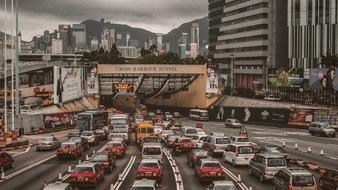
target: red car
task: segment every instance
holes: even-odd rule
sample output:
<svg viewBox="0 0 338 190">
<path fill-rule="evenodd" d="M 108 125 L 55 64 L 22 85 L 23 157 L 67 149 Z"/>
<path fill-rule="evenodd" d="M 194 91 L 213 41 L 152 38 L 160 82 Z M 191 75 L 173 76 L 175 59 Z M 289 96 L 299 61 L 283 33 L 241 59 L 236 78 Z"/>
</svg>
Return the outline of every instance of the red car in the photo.
<svg viewBox="0 0 338 190">
<path fill-rule="evenodd" d="M 124 142 L 120 141 L 112 141 L 110 142 L 109 142 L 106 148 L 106 152 L 108 152 L 112 157 L 117 158 L 117 157 L 122 158 L 124 157 L 127 147 Z"/>
<path fill-rule="evenodd" d="M 177 153 L 175 154 L 183 152 L 188 152 L 194 149 L 195 147 L 194 143 L 193 143 L 191 138 L 182 137 L 178 139 L 176 139 L 174 146 L 174 154 Z"/>
<path fill-rule="evenodd" d="M 210 182 L 220 180 L 225 180 L 225 173 L 218 160 L 212 159 L 201 159 L 197 165 L 195 167 L 195 176 L 197 176 L 198 180 L 204 182 Z"/>
<path fill-rule="evenodd" d="M 14 161 L 13 157 L 9 154 L 5 152 L 1 152 L 0 150 L 0 170 L 1 168 L 5 169 L 14 168 Z"/>
<path fill-rule="evenodd" d="M 96 163 L 84 163 L 86 164 L 82 164 L 78 165 L 75 167 L 73 172 L 72 172 L 67 180 L 67 182 L 71 184 L 73 186 L 86 186 L 84 187 L 92 186 L 96 187 L 100 182 L 104 180 L 104 172 L 102 168 Z"/>
<path fill-rule="evenodd" d="M 60 147 L 57 151 L 57 155 L 58 159 L 61 159 L 67 157 L 77 158 L 82 155 L 84 147 L 83 149 L 82 145 L 78 142 L 63 142 Z"/>
<path fill-rule="evenodd" d="M 329 190 L 334 190 L 338 189 L 338 169 L 334 169 L 330 170 L 325 171 L 327 172 L 322 173 L 319 179 L 319 184 L 321 188 L 325 188 Z"/>
<path fill-rule="evenodd" d="M 161 180 L 162 174 L 163 176 L 162 166 L 159 160 L 155 159 L 143 159 L 139 165 L 137 172 L 137 178 L 141 178 L 152 179 L 156 180 L 158 182 L 162 181 Z"/>
</svg>

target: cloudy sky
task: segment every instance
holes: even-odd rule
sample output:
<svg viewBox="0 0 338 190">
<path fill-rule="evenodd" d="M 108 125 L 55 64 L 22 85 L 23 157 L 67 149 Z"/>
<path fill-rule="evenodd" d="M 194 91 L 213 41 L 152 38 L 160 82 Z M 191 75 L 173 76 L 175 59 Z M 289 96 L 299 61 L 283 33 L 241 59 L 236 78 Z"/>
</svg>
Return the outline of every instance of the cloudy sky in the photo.
<svg viewBox="0 0 338 190">
<path fill-rule="evenodd" d="M 81 22 L 88 18 L 95 19 L 105 18 L 106 21 L 110 21 L 116 23 L 121 23 L 136 27 L 140 27 L 155 32 L 166 33 L 172 29 L 187 21 L 207 16 L 208 4 L 207 0 L 20 0 L 20 14 L 19 18 L 20 28 L 24 40 L 30 40 L 35 35 L 41 34 L 47 29 L 52 31 L 57 28 L 57 24 L 72 24 Z M 0 18 L 0 30 L 2 31 L 4 27 L 4 0 L 0 0 L 1 15 Z M 10 0 L 7 0 L 8 10 L 10 10 Z M 8 12 L 7 17 L 8 23 L 10 22 L 10 15 Z M 11 26 L 8 24 L 7 29 Z"/>
</svg>

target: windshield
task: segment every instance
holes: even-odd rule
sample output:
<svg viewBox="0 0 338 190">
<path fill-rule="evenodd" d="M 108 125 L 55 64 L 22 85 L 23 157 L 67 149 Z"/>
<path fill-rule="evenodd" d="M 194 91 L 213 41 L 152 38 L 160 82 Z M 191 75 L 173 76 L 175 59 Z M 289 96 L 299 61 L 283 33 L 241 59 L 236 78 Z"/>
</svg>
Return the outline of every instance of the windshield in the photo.
<svg viewBox="0 0 338 190">
<path fill-rule="evenodd" d="M 240 146 L 242 147 L 238 147 L 239 154 L 250 154 L 254 153 L 254 148 L 250 146 Z"/>
<path fill-rule="evenodd" d="M 82 136 L 91 136 L 94 135 L 90 132 L 84 132 L 83 131 Z"/>
<path fill-rule="evenodd" d="M 229 138 L 216 138 L 216 144 L 230 144 L 230 142 L 231 142 Z"/>
<path fill-rule="evenodd" d="M 197 151 L 196 153 L 195 151 L 195 156 L 200 157 L 207 157 L 208 156 L 208 152 L 206 151 Z"/>
<path fill-rule="evenodd" d="M 62 143 L 61 148 L 75 148 L 75 145 L 73 144 L 63 144 Z"/>
<path fill-rule="evenodd" d="M 156 138 L 145 138 L 143 139 L 143 143 L 153 143 L 151 142 L 155 143 L 159 142 L 158 138 L 154 137 Z"/>
<path fill-rule="evenodd" d="M 92 160 L 90 161 L 107 161 L 108 159 L 108 155 L 101 154 L 103 155 L 96 155 L 90 159 Z"/>
<path fill-rule="evenodd" d="M 221 168 L 221 165 L 218 163 L 204 163 L 202 167 L 203 168 Z"/>
<path fill-rule="evenodd" d="M 286 153 L 286 151 L 280 147 L 271 147 L 267 150 L 269 150 L 269 152 L 274 153 Z"/>
<path fill-rule="evenodd" d="M 294 176 L 292 179 L 292 185 L 295 186 L 312 186 L 314 185 L 314 181 L 313 176 Z"/>
<path fill-rule="evenodd" d="M 162 151 L 161 153 L 161 148 L 159 147 L 144 147 L 143 150 L 143 155 L 161 155 Z"/>
<path fill-rule="evenodd" d="M 195 129 L 187 129 L 186 132 L 186 134 L 197 134 L 197 130 Z"/>
<path fill-rule="evenodd" d="M 192 140 L 190 139 L 181 139 L 181 142 L 192 142 Z"/>
<path fill-rule="evenodd" d="M 77 126 L 80 130 L 88 130 L 90 128 L 90 124 L 91 116 L 83 115 L 78 115 L 76 122 Z"/>
<path fill-rule="evenodd" d="M 237 138 L 237 142 L 249 142 L 249 139 L 247 138 Z"/>
<path fill-rule="evenodd" d="M 328 129 L 332 128 L 330 124 L 326 123 L 322 125 L 323 128 Z"/>
<path fill-rule="evenodd" d="M 269 158 L 268 161 L 268 167 L 275 167 L 286 166 L 285 159 L 283 158 Z"/>
<path fill-rule="evenodd" d="M 127 122 L 126 118 L 112 118 L 111 120 L 111 124 L 114 124 L 112 125 L 117 124 L 126 124 Z"/>
<path fill-rule="evenodd" d="M 75 167 L 74 172 L 75 173 L 82 173 L 87 172 L 94 173 L 93 170 L 93 168 L 91 167 Z"/>
<path fill-rule="evenodd" d="M 52 137 L 43 137 L 39 140 L 44 141 L 52 141 Z"/>
<path fill-rule="evenodd" d="M 159 168 L 158 164 L 156 163 L 146 163 L 144 162 L 140 164 L 140 168 Z"/>
<path fill-rule="evenodd" d="M 214 190 L 237 190 L 235 186 L 215 186 Z"/>
<path fill-rule="evenodd" d="M 143 120 L 144 119 L 143 115 L 135 115 L 135 119 L 138 120 Z"/>
<path fill-rule="evenodd" d="M 110 143 L 109 146 L 114 147 L 122 146 L 122 144 L 120 143 Z"/>
</svg>

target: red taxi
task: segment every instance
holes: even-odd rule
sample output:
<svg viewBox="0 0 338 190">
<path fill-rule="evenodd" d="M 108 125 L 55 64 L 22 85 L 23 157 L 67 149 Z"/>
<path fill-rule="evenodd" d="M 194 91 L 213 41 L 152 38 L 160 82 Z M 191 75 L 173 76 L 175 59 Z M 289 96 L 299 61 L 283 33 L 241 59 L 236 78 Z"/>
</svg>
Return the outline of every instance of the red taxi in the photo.
<svg viewBox="0 0 338 190">
<path fill-rule="evenodd" d="M 199 181 L 206 182 L 210 182 L 220 180 L 224 180 L 225 178 L 225 173 L 218 160 L 212 159 L 201 159 L 197 165 L 195 167 L 195 174 L 197 177 Z"/>
<path fill-rule="evenodd" d="M 108 143 L 106 149 L 105 149 L 107 153 L 109 153 L 112 157 L 117 158 L 123 158 L 125 154 L 127 148 L 126 144 L 122 141 L 112 141 Z"/>
<path fill-rule="evenodd" d="M 194 143 L 193 143 L 191 138 L 182 137 L 178 139 L 176 139 L 174 147 L 175 150 L 173 150 L 177 153 L 184 152 L 188 152 L 195 148 L 195 147 Z"/>
<path fill-rule="evenodd" d="M 162 166 L 159 160 L 155 159 L 143 159 L 139 165 L 137 172 L 137 178 L 142 178 L 153 179 L 159 182 L 161 181 L 162 174 L 163 176 Z"/>
<path fill-rule="evenodd" d="M 67 157 L 77 158 L 82 155 L 83 151 L 83 149 L 82 145 L 78 142 L 65 142 L 61 144 L 61 145 L 57 151 L 57 155 L 58 159 L 61 159 Z"/>
<path fill-rule="evenodd" d="M 73 186 L 86 186 L 84 187 L 92 186 L 96 187 L 99 183 L 100 182 L 104 180 L 104 172 L 102 168 L 96 163 L 84 163 L 86 164 L 82 164 L 78 165 L 75 167 L 73 172 L 72 172 L 67 180 L 67 182 L 71 184 Z"/>
</svg>

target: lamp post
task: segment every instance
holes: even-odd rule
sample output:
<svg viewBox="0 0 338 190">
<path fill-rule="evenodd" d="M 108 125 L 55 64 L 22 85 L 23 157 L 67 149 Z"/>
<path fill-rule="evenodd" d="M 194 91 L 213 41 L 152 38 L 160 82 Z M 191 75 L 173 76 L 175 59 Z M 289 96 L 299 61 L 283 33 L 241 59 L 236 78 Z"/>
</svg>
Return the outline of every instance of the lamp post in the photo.
<svg viewBox="0 0 338 190">
<path fill-rule="evenodd" d="M 6 133 L 8 129 L 7 126 L 7 33 L 6 29 L 7 21 L 6 23 L 7 17 L 7 0 L 4 0 L 4 19 L 4 110 L 5 108 L 4 115 L 4 128 Z"/>
<path fill-rule="evenodd" d="M 232 53 L 231 56 L 231 96 L 235 95 L 234 94 L 234 61 L 235 57 Z"/>
</svg>

